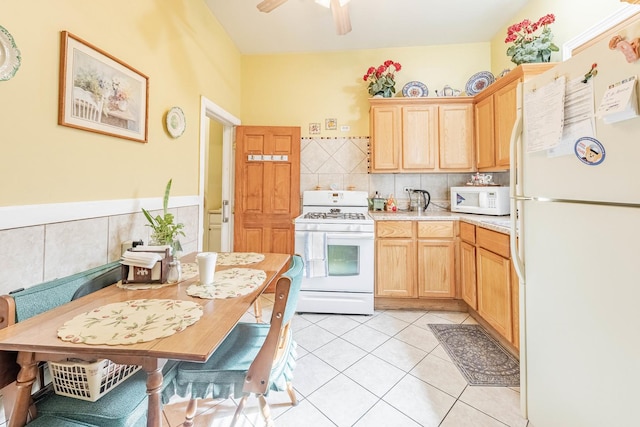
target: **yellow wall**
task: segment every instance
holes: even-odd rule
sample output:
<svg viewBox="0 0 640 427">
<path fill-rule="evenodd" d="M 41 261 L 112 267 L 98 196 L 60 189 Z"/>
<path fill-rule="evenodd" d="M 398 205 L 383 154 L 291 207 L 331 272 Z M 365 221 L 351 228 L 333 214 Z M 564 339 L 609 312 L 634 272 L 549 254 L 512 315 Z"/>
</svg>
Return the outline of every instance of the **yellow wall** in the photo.
<svg viewBox="0 0 640 427">
<path fill-rule="evenodd" d="M 4 206 L 147 197 L 161 197 L 168 178 L 173 177 L 172 196 L 198 194 L 199 158 L 199 122 L 200 98 L 203 94 L 232 114 L 239 115 L 241 84 L 240 76 L 241 56 L 224 31 L 201 0 L 55 0 L 2 0 L 0 24 L 12 34 L 21 52 L 22 64 L 14 78 L 0 83 L 0 206 Z M 66 30 L 113 55 L 149 77 L 149 142 L 145 144 L 57 125 L 58 95 L 59 40 L 61 30 Z M 180 106 L 185 111 L 187 127 L 182 137 L 174 140 L 166 133 L 163 122 L 165 114 L 173 106 Z"/>
<path fill-rule="evenodd" d="M 510 57 L 506 55 L 506 51 L 510 44 L 504 44 L 508 27 L 527 18 L 535 22 L 541 17 L 549 13 L 554 13 L 556 20 L 551 26 L 554 37 L 554 43 L 560 48 L 559 52 L 552 53 L 551 62 L 558 62 L 562 60 L 562 44 L 577 36 L 621 8 L 629 5 L 618 0 L 594 0 L 587 2 L 583 0 L 530 0 L 526 6 L 500 31 L 495 35 L 491 42 L 491 70 L 496 75 L 505 69 L 513 69 L 516 65 L 510 61 Z"/>
<path fill-rule="evenodd" d="M 435 89 L 441 90 L 446 85 L 462 90 L 471 76 L 479 71 L 488 70 L 490 65 L 490 43 L 379 49 L 309 54 L 255 55 L 242 57 L 242 118 L 243 124 L 301 126 L 302 136 L 309 136 L 309 123 L 322 123 L 322 137 L 352 136 L 369 136 L 367 83 L 362 79 L 369 66 L 378 66 L 388 59 L 394 60 L 402 65 L 402 70 L 396 74 L 396 91 L 401 94 L 402 88 L 407 82 L 415 80 L 423 82 L 429 88 L 429 96 L 435 96 Z M 338 122 L 338 130 L 328 132 L 324 127 L 326 118 L 335 118 Z M 342 125 L 350 125 L 350 132 L 339 131 Z"/>
<path fill-rule="evenodd" d="M 205 186 L 206 190 L 205 201 L 205 217 L 208 210 L 219 209 L 222 207 L 222 173 L 223 125 L 216 121 L 209 119 L 209 132 L 207 150 L 206 179 Z"/>
</svg>

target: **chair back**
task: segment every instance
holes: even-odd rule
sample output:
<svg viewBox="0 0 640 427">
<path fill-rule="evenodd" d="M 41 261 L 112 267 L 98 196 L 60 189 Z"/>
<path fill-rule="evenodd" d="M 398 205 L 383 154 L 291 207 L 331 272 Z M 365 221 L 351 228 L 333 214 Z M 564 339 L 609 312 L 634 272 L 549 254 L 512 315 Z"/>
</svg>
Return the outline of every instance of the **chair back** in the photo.
<svg viewBox="0 0 640 427">
<path fill-rule="evenodd" d="M 292 351 L 293 346 L 290 328 L 290 322 L 295 312 L 302 280 L 303 268 L 302 258 L 295 254 L 292 258 L 292 264 L 288 271 L 279 278 L 276 285 L 275 300 L 268 334 L 262 346 L 247 373 L 243 392 L 248 393 L 265 394 L 269 388 L 271 381 L 270 377 L 274 366 L 285 361 L 288 351 Z"/>
</svg>

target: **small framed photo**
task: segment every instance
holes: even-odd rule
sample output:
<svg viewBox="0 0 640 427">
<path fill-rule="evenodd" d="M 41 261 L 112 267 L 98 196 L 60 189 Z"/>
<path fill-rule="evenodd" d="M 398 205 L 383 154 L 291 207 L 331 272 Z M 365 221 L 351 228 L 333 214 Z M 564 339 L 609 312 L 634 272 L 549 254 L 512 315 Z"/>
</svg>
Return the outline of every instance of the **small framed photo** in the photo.
<svg viewBox="0 0 640 427">
<path fill-rule="evenodd" d="M 59 112 L 58 123 L 61 125 L 140 142 L 147 142 L 148 128 L 148 108 L 149 88 L 148 77 L 101 49 L 66 31 L 61 31 L 61 48 L 59 94 Z"/>
<path fill-rule="evenodd" d="M 328 130 L 337 130 L 337 119 L 333 118 L 327 118 L 329 119 L 325 119 L 325 129 Z"/>
<path fill-rule="evenodd" d="M 321 124 L 319 123 L 310 123 L 309 126 L 309 134 L 320 134 L 321 132 Z"/>
</svg>

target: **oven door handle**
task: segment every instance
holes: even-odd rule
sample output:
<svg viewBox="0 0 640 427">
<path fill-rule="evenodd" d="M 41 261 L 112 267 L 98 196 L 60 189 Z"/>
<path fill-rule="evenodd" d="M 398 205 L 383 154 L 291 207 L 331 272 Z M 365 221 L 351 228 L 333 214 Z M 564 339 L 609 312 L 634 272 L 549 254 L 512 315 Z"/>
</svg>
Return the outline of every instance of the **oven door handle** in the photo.
<svg viewBox="0 0 640 427">
<path fill-rule="evenodd" d="M 348 239 L 369 240 L 374 240 L 374 233 L 327 233 L 327 239 Z"/>
</svg>

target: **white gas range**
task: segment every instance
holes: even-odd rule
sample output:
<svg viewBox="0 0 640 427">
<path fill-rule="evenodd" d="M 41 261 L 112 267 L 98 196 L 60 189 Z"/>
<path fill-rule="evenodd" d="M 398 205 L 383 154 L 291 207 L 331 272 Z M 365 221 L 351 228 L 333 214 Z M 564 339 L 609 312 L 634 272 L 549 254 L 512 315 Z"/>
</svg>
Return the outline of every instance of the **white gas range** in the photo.
<svg viewBox="0 0 640 427">
<path fill-rule="evenodd" d="M 373 314 L 374 272 L 374 223 L 368 212 L 368 194 L 363 191 L 304 191 L 303 196 L 303 208 L 302 215 L 295 219 L 295 251 L 305 259 L 305 269 L 297 311 L 305 312 L 352 314 Z"/>
</svg>

